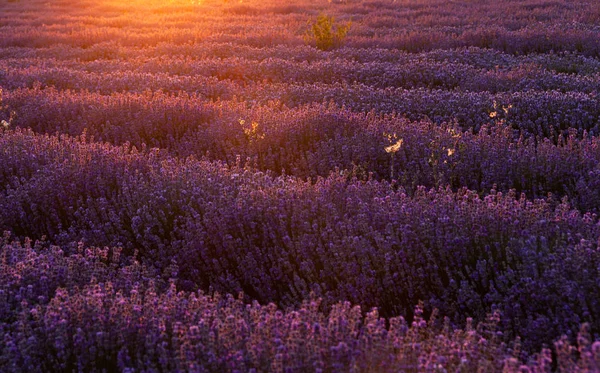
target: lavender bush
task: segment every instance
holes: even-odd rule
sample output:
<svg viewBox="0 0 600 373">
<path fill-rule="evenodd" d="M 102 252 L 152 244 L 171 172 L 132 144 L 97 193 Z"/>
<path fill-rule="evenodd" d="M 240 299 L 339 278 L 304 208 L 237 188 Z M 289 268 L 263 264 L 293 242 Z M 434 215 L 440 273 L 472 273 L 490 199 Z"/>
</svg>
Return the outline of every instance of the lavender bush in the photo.
<svg viewBox="0 0 600 373">
<path fill-rule="evenodd" d="M 501 342 L 503 334 L 498 331 L 499 315 L 491 314 L 476 327 L 469 318 L 464 329 L 453 329 L 448 319 L 437 320 L 435 311 L 428 319 L 424 319 L 422 304 L 415 307 L 412 324 L 401 317 L 383 319 L 375 308 L 364 314 L 360 308 L 347 302 L 334 304 L 328 313 L 322 312 L 320 299 L 313 297 L 306 300 L 297 309 L 284 311 L 271 304 L 247 303 L 230 295 L 177 291 L 174 283 L 165 282 L 157 272 L 133 259 L 123 260 L 120 249 L 73 247 L 70 256 L 58 247 L 42 242 L 22 244 L 5 235 L 2 246 L 2 316 L 3 346 L 0 350 L 0 361 L 7 372 L 32 371 L 101 371 L 105 370 L 184 371 L 336 371 L 415 371 L 449 369 L 463 371 L 478 370 L 512 372 L 527 370 L 548 371 L 552 365 L 550 350 L 545 349 L 531 357 L 527 366 L 518 362 L 521 350 L 519 339 L 509 346 Z M 599 369 L 598 341 L 591 345 L 588 324 L 583 324 L 574 347 L 564 339 L 556 343 L 558 363 L 563 369 L 587 371 Z M 581 356 L 577 361 L 574 357 L 575 348 Z M 175 275 L 177 268 L 172 266 L 170 275 Z"/>
</svg>

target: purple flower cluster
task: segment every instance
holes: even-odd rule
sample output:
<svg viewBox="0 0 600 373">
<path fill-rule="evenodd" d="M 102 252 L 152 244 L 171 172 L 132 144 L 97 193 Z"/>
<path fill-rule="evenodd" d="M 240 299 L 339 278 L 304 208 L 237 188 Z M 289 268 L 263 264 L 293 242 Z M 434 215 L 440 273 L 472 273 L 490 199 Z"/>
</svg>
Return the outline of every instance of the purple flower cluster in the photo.
<svg viewBox="0 0 600 373">
<path fill-rule="evenodd" d="M 538 346 L 560 334 L 576 330 L 583 321 L 600 312 L 597 247 L 600 236 L 596 216 L 575 211 L 565 200 L 558 205 L 554 199 L 530 201 L 511 192 L 505 195 L 493 189 L 484 199 L 474 191 L 418 188 L 410 195 L 396 185 L 370 179 L 362 181 L 344 173 L 310 182 L 287 176 L 273 176 L 249 168 L 229 167 L 219 162 L 179 160 L 155 149 L 141 152 L 127 146 L 116 147 L 74 138 L 41 136 L 25 131 L 2 132 L 0 149 L 6 154 L 0 175 L 6 188 L 0 199 L 0 229 L 10 230 L 19 236 L 42 237 L 63 245 L 82 240 L 96 246 L 122 246 L 128 255 L 139 249 L 140 257 L 163 269 L 175 262 L 179 264 L 178 284 L 184 289 L 209 288 L 232 293 L 242 291 L 255 300 L 296 306 L 312 292 L 324 298 L 325 306 L 344 299 L 368 307 L 378 307 L 384 315 L 411 315 L 412 306 L 422 299 L 458 323 L 468 316 L 480 318 L 495 308 L 504 314 L 503 331 L 509 335 L 526 337 L 526 346 Z M 574 304 L 567 299 L 582 300 Z"/>
<path fill-rule="evenodd" d="M 598 77 L 589 92 L 528 90 L 513 92 L 465 91 L 422 88 L 408 89 L 391 87 L 382 89 L 356 82 L 351 84 L 343 83 L 245 83 L 203 76 L 186 77 L 123 72 L 109 75 L 103 74 L 87 74 L 83 77 L 71 71 L 64 73 L 58 70 L 56 80 L 71 78 L 71 82 L 57 82 L 58 89 L 53 86 L 43 89 L 36 83 L 30 88 L 18 88 L 5 93 L 4 102 L 20 115 L 15 119 L 15 125 L 52 133 L 58 130 L 80 135 L 82 128 L 121 122 L 128 128 L 136 128 L 141 120 L 147 126 L 158 126 L 171 117 L 156 117 L 150 114 L 130 119 L 133 110 L 141 110 L 145 105 L 148 110 L 159 111 L 152 104 L 186 106 L 178 109 L 179 120 L 183 120 L 187 126 L 196 125 L 197 106 L 221 107 L 232 103 L 239 104 L 241 96 L 247 98 L 243 106 L 260 107 L 266 110 L 295 108 L 301 111 L 315 103 L 335 106 L 354 112 L 375 112 L 402 116 L 413 121 L 427 120 L 437 124 L 456 122 L 463 131 L 478 131 L 484 126 L 500 121 L 529 137 L 536 136 L 557 142 L 560 135 L 566 136 L 572 128 L 580 138 L 584 132 L 593 135 L 600 133 L 600 100 L 597 95 Z M 139 101 L 143 107 L 125 111 L 129 101 Z M 193 92 L 172 92 L 181 85 Z M 123 92 L 108 94 L 111 89 L 111 84 Z M 98 92 L 80 91 L 83 87 L 92 88 Z M 34 83 L 34 78 L 28 75 L 27 80 Z M 168 92 L 164 94 L 159 87 L 164 87 Z"/>
<path fill-rule="evenodd" d="M 293 109 L 277 105 L 248 107 L 240 102 L 207 102 L 197 96 L 184 95 L 176 97 L 159 93 L 102 95 L 93 93 L 60 92 L 54 89 L 13 90 L 5 101 L 12 107 L 21 107 L 20 114 L 13 123 L 18 126 L 27 126 L 39 132 L 58 132 L 76 135 L 85 133 L 97 140 L 119 144 L 128 143 L 140 149 L 144 146 L 162 148 L 179 157 L 192 156 L 224 161 L 233 167 L 238 161 L 263 171 L 284 172 L 301 178 L 327 176 L 338 168 L 352 170 L 360 177 L 366 178 L 369 173 L 376 179 L 390 179 L 390 163 L 397 171 L 394 177 L 401 186 L 412 192 L 417 186 L 436 187 L 449 185 L 454 188 L 464 187 L 486 193 L 496 184 L 501 191 L 513 189 L 530 197 L 546 197 L 550 192 L 559 198 L 567 195 L 575 205 L 583 211 L 599 212 L 600 198 L 596 187 L 600 182 L 597 165 L 600 160 L 597 138 L 583 132 L 579 136 L 576 128 L 567 128 L 565 136 L 553 132 L 557 145 L 547 139 L 529 136 L 522 131 L 492 121 L 485 110 L 498 110 L 499 121 L 523 123 L 547 132 L 550 127 L 540 117 L 535 124 L 526 120 L 527 114 L 513 106 L 509 110 L 471 107 L 484 119 L 477 133 L 460 131 L 456 124 L 438 126 L 428 121 L 413 122 L 395 115 L 388 116 L 361 114 L 327 105 L 310 105 Z M 435 111 L 454 106 L 449 93 L 441 91 L 429 96 L 424 91 L 412 91 L 407 94 L 422 101 L 433 100 L 428 105 Z M 384 151 L 389 142 L 383 133 L 393 133 L 404 139 L 403 147 L 392 158 Z M 550 114 L 558 119 L 561 112 L 554 104 L 540 100 L 525 103 L 535 111 L 546 105 Z M 577 101 L 555 93 L 541 97 L 560 97 L 560 102 L 577 110 Z M 574 112 L 564 118 L 599 118 Z M 530 99 L 514 94 L 513 102 Z M 469 121 L 474 117 L 462 116 Z"/>
<path fill-rule="evenodd" d="M 427 52 L 414 55 L 383 50 L 376 56 L 357 56 L 339 51 L 331 58 L 324 58 L 320 55 L 307 55 L 302 57 L 305 47 L 296 47 L 293 57 L 289 50 L 282 56 L 264 53 L 258 54 L 251 49 L 238 47 L 241 53 L 247 53 L 249 57 L 229 56 L 197 57 L 184 50 L 178 52 L 186 54 L 165 56 L 152 51 L 122 60 L 116 60 L 105 53 L 95 56 L 87 56 L 88 50 L 76 51 L 73 56 L 77 61 L 60 59 L 60 56 L 24 57 L 7 59 L 1 64 L 4 71 L 1 82 L 6 88 L 28 87 L 37 81 L 46 86 L 53 86 L 63 89 L 92 89 L 109 92 L 112 86 L 106 85 L 106 76 L 116 84 L 111 91 L 142 91 L 158 87 L 169 92 L 186 91 L 197 91 L 193 83 L 212 77 L 242 84 L 264 82 L 306 84 L 360 83 L 376 89 L 395 88 L 415 89 L 420 88 L 499 92 L 549 90 L 588 92 L 598 91 L 599 87 L 596 66 L 586 75 L 567 74 L 563 71 L 569 67 L 554 66 L 570 59 L 568 55 L 555 55 L 548 61 L 541 61 L 530 56 L 512 57 L 504 53 L 498 56 L 515 60 L 508 63 L 493 57 L 485 67 L 479 67 L 476 63 L 460 60 L 464 54 L 477 54 L 480 50 L 475 48 L 452 51 L 442 61 L 437 52 Z M 205 48 L 218 51 L 222 44 L 206 43 Z M 110 45 L 112 49 L 127 54 L 115 45 Z M 494 61 L 504 66 L 490 65 Z M 452 63 L 448 59 L 459 60 Z"/>
<path fill-rule="evenodd" d="M 519 340 L 509 346 L 503 343 L 498 327 L 500 320 L 499 313 L 489 314 L 476 328 L 470 318 L 463 329 L 453 329 L 448 318 L 437 320 L 435 311 L 425 320 L 422 303 L 415 308 L 411 324 L 402 317 L 382 318 L 376 308 L 367 313 L 347 302 L 335 303 L 324 313 L 320 298 L 312 296 L 294 310 L 283 311 L 273 304 L 246 303 L 238 296 L 178 291 L 173 281 L 166 281 L 153 269 L 132 258 L 123 259 L 119 248 L 102 249 L 77 245 L 68 249 L 69 256 L 60 248 L 44 242 L 22 244 L 5 235 L 1 245 L 0 324 L 3 340 L 0 350 L 0 364 L 6 372 L 88 371 L 189 371 L 194 372 L 255 371 L 354 371 L 375 370 L 380 372 L 453 370 L 498 372 L 549 371 L 552 366 L 551 352 L 547 348 L 531 357 L 527 366 L 519 362 L 521 348 Z M 566 371 L 593 371 L 600 368 L 600 346 L 590 341 L 590 326 L 584 323 L 578 334 L 577 345 L 573 346 L 564 338 L 556 343 L 557 363 Z M 177 266 L 170 266 L 171 274 L 177 271 Z"/>
</svg>

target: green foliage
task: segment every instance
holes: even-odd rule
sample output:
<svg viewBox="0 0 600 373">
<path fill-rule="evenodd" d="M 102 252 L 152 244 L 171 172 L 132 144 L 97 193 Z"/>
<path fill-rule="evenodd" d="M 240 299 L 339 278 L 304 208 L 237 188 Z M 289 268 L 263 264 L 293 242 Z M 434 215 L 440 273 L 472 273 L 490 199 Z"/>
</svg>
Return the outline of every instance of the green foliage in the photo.
<svg viewBox="0 0 600 373">
<path fill-rule="evenodd" d="M 309 28 L 305 36 L 305 39 L 307 43 L 315 45 L 319 50 L 329 50 L 341 45 L 351 27 L 351 23 L 350 21 L 344 24 L 336 24 L 334 17 L 322 14 L 319 15 L 314 23 L 309 23 Z"/>
</svg>

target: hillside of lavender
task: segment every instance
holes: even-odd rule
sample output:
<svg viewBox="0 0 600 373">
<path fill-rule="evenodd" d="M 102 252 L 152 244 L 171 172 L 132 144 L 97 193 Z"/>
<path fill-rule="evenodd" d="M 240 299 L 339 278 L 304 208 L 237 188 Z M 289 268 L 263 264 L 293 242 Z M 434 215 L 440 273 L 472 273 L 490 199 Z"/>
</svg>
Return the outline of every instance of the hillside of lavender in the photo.
<svg viewBox="0 0 600 373">
<path fill-rule="evenodd" d="M 0 372 L 600 372 L 600 3 L 592 0 L 286 0 L 0 0 Z M 328 22 L 334 39 L 326 40 L 314 30 Z"/>
</svg>

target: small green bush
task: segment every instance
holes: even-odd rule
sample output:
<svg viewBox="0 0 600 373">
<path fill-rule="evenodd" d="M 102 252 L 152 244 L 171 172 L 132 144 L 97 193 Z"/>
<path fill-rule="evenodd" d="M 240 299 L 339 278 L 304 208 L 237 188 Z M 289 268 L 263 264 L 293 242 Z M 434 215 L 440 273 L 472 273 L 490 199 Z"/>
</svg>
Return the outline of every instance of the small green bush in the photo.
<svg viewBox="0 0 600 373">
<path fill-rule="evenodd" d="M 341 45 L 347 34 L 351 26 L 351 22 L 350 21 L 344 24 L 336 25 L 334 17 L 320 14 L 314 23 L 309 23 L 309 28 L 306 34 L 305 39 L 307 43 L 315 45 L 319 50 L 329 50 Z"/>
</svg>

